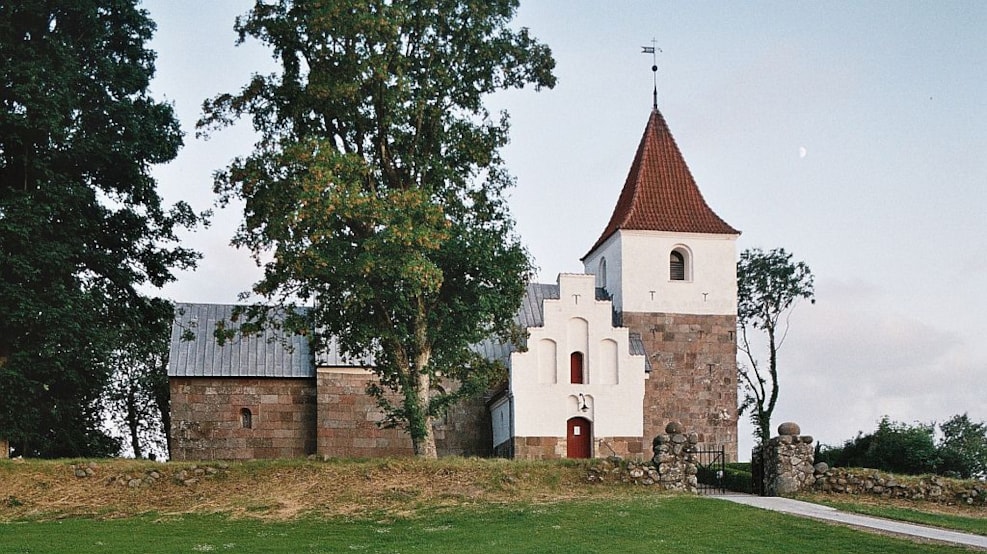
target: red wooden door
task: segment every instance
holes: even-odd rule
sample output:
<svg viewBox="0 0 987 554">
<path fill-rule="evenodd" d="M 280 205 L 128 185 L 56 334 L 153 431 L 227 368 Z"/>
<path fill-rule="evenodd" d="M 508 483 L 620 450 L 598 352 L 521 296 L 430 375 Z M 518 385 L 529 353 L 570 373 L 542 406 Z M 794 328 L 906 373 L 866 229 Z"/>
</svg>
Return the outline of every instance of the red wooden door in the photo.
<svg viewBox="0 0 987 554">
<path fill-rule="evenodd" d="M 571 418 L 567 423 L 567 458 L 591 458 L 591 424 L 587 419 L 580 417 Z"/>
</svg>

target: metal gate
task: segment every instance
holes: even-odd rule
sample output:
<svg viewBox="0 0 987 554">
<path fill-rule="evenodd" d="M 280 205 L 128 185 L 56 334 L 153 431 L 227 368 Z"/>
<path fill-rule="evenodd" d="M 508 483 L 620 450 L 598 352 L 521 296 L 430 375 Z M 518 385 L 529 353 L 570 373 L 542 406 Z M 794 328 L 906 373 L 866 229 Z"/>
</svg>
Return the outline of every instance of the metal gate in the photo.
<svg viewBox="0 0 987 554">
<path fill-rule="evenodd" d="M 724 484 L 725 458 L 725 452 L 723 447 L 716 449 L 699 450 L 693 453 L 697 469 L 697 492 L 704 495 L 717 494 L 722 494 L 726 492 Z"/>
</svg>

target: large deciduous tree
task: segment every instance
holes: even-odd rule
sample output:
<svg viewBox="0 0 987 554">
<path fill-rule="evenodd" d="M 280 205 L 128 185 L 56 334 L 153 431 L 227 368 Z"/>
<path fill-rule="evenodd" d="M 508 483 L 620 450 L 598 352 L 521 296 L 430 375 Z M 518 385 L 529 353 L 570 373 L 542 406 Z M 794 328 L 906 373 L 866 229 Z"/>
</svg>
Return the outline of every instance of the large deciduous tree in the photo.
<svg viewBox="0 0 987 554">
<path fill-rule="evenodd" d="M 170 396 L 167 368 L 174 304 L 157 298 L 149 307 L 146 321 L 121 338 L 110 358 L 110 379 L 104 395 L 110 420 L 114 427 L 125 432 L 130 452 L 136 458 L 152 457 L 170 452 Z"/>
<path fill-rule="evenodd" d="M 105 455 L 114 453 L 117 445 L 101 430 L 101 400 L 109 372 L 108 359 L 121 338 L 159 311 L 139 287 L 158 287 L 173 279 L 173 269 L 192 267 L 198 255 L 177 245 L 176 230 L 195 225 L 198 218 L 185 203 L 164 207 L 149 167 L 175 158 L 183 138 L 171 106 L 152 99 L 146 90 L 154 70 L 154 53 L 144 47 L 155 26 L 133 0 L 50 0 L 0 3 L 0 392 L 0 435 L 9 438 L 15 454 L 49 456 Z"/>
<path fill-rule="evenodd" d="M 789 329 L 788 318 L 798 301 L 805 298 L 814 304 L 814 278 L 807 264 L 801 261 L 794 261 L 791 254 L 780 248 L 765 252 L 758 248 L 743 250 L 737 265 L 738 293 L 738 348 L 746 359 L 738 363 L 740 380 L 745 392 L 739 413 L 749 410 L 756 438 L 763 442 L 771 438 L 770 422 L 779 394 L 778 365 L 778 351 L 784 342 Z M 758 344 L 764 344 L 767 349 L 767 368 L 759 358 Z M 763 333 L 764 343 L 753 341 L 754 335 Z"/>
<path fill-rule="evenodd" d="M 517 0 L 281 1 L 261 2 L 235 24 L 241 41 L 251 35 L 270 46 L 283 67 L 276 75 L 256 76 L 238 93 L 220 95 L 206 102 L 200 126 L 209 131 L 248 114 L 261 137 L 253 152 L 218 173 L 215 187 L 223 202 L 235 197 L 245 200 L 245 220 L 233 243 L 251 249 L 266 272 L 253 291 L 282 308 L 295 301 L 312 302 L 316 340 L 335 335 L 344 354 L 354 357 L 372 356 L 379 384 L 369 388 L 387 415 L 387 423 L 407 429 L 417 455 L 433 457 L 436 451 L 431 422 L 458 397 L 475 392 L 488 380 L 491 367 L 469 348 L 489 334 L 508 332 L 532 265 L 515 235 L 503 192 L 512 182 L 497 151 L 509 141 L 506 113 L 494 118 L 483 105 L 485 96 L 500 89 L 554 86 L 551 51 L 523 30 L 511 27 Z M 437 381 L 459 383 L 442 389 Z"/>
</svg>

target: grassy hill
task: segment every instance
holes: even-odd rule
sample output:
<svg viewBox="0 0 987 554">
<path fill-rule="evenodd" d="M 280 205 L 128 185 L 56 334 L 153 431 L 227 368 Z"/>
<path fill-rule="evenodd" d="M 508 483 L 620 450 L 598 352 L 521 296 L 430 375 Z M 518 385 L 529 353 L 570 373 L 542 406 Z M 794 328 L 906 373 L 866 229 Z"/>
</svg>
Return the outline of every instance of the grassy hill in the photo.
<svg viewBox="0 0 987 554">
<path fill-rule="evenodd" d="M 742 506 L 720 500 L 662 493 L 650 487 L 593 483 L 586 478 L 592 461 L 522 462 L 472 459 L 322 461 L 286 460 L 237 463 L 161 463 L 127 460 L 0 461 L 0 551 L 7 552 L 234 552 L 460 552 L 480 549 L 486 552 L 648 552 L 672 550 L 695 552 L 938 552 L 954 550 L 940 545 L 920 544 Z M 964 518 L 978 524 L 987 519 L 982 510 Z"/>
<path fill-rule="evenodd" d="M 21 519 L 53 519 L 75 516 L 102 518 L 130 517 L 151 512 L 162 514 L 214 513 L 270 519 L 286 519 L 301 516 L 328 516 L 376 513 L 410 514 L 420 509 L 460 505 L 497 504 L 512 502 L 547 503 L 576 498 L 607 498 L 656 492 L 624 486 L 594 485 L 586 482 L 589 461 L 534 462 L 449 458 L 432 461 L 401 459 L 311 461 L 307 460 L 189 463 L 160 463 L 130 460 L 99 460 L 13 461 L 0 463 L 0 522 Z"/>
</svg>

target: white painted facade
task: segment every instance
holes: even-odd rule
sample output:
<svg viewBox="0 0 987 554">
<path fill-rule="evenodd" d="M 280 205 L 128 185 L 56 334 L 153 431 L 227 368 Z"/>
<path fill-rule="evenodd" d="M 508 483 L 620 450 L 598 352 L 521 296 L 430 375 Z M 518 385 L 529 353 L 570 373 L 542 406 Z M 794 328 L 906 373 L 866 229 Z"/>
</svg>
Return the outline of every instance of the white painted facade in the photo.
<svg viewBox="0 0 987 554">
<path fill-rule="evenodd" d="M 634 230 L 618 230 L 584 259 L 585 272 L 596 274 L 605 266 L 606 274 L 596 276 L 596 282 L 611 294 L 614 306 L 619 312 L 652 313 L 671 313 L 709 315 L 731 315 L 736 313 L 737 299 L 736 268 L 736 242 L 738 235 L 686 233 Z M 685 280 L 672 280 L 670 274 L 670 254 L 674 251 L 681 253 L 685 260 Z"/>
<path fill-rule="evenodd" d="M 631 355 L 627 328 L 613 328 L 611 301 L 596 301 L 594 274 L 561 274 L 559 278 L 560 298 L 544 300 L 544 326 L 528 328 L 527 351 L 511 353 L 509 402 L 499 402 L 491 407 L 495 446 L 510 437 L 566 437 L 568 419 L 582 416 L 591 422 L 593 437 L 640 437 L 643 433 L 642 415 L 646 374 L 644 355 Z M 584 372 L 583 384 L 570 383 L 570 357 L 574 351 L 582 353 Z M 505 428 L 503 421 L 509 422 L 512 428 Z"/>
</svg>

